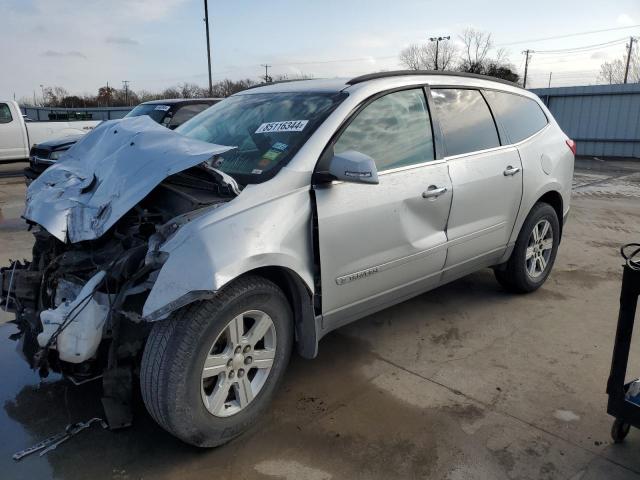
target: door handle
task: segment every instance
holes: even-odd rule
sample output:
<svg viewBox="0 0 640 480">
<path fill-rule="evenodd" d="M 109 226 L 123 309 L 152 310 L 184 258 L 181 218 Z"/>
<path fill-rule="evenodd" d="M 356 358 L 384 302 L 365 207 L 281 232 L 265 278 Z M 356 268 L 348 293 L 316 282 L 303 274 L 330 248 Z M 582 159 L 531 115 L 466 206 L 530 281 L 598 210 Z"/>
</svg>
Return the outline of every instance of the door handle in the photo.
<svg viewBox="0 0 640 480">
<path fill-rule="evenodd" d="M 436 198 L 441 195 L 445 193 L 448 189 L 445 187 L 438 187 L 434 185 L 430 185 L 427 190 L 422 193 L 422 197 L 426 199 L 431 198 Z"/>
<path fill-rule="evenodd" d="M 513 167 L 510 165 L 503 171 L 504 176 L 512 176 L 516 174 L 521 171 L 520 167 Z"/>
</svg>

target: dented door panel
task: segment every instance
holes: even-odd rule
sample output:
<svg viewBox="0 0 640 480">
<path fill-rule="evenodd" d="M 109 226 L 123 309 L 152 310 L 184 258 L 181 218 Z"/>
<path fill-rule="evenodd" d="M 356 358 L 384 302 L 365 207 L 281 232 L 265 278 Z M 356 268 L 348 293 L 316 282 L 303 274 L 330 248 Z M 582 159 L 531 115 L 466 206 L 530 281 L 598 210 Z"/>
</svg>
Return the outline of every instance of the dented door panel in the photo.
<svg viewBox="0 0 640 480">
<path fill-rule="evenodd" d="M 374 299 L 392 290 L 396 290 L 396 297 L 401 298 L 403 288 L 410 288 L 412 284 L 432 277 L 434 286 L 446 259 L 446 225 L 452 198 L 451 186 L 445 162 L 440 161 L 418 166 L 380 173 L 378 186 L 349 183 L 336 183 L 315 189 L 317 203 L 324 325 L 328 329 L 368 307 Z M 436 198 L 422 198 L 431 185 L 446 188 L 445 192 Z"/>
</svg>

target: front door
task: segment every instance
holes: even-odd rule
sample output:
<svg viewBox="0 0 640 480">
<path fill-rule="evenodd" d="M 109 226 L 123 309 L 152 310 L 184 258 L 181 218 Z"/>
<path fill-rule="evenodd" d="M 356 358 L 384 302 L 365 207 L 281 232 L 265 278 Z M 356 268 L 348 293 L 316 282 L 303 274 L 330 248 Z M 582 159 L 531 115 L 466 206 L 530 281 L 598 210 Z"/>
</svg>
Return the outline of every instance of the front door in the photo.
<svg viewBox="0 0 640 480">
<path fill-rule="evenodd" d="M 10 106 L 6 103 L 0 103 L 0 160 L 7 159 L 20 159 L 25 158 L 29 155 L 25 148 L 27 141 L 24 135 L 20 118 L 15 118 L 11 111 Z"/>
<path fill-rule="evenodd" d="M 421 87 L 389 93 L 374 100 L 359 113 L 343 131 L 333 147 L 336 154 L 351 150 L 366 154 L 374 159 L 379 173 L 379 185 L 339 182 L 315 187 L 321 275 L 323 320 L 326 328 L 333 328 L 419 293 L 437 284 L 446 259 L 446 227 L 452 196 L 452 192 L 446 162 L 435 159 L 431 123 L 424 92 Z"/>
</svg>

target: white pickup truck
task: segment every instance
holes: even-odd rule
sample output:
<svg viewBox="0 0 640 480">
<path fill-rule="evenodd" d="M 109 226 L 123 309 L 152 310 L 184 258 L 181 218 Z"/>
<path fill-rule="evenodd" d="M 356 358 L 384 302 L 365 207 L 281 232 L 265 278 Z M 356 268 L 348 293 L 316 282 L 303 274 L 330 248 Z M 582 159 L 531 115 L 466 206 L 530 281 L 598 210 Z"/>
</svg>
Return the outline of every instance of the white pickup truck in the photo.
<svg viewBox="0 0 640 480">
<path fill-rule="evenodd" d="M 30 149 L 33 145 L 53 138 L 86 133 L 95 127 L 101 121 L 58 121 L 36 122 L 25 121 L 18 104 L 14 101 L 0 100 L 0 161 L 19 160 L 28 160 Z"/>
</svg>

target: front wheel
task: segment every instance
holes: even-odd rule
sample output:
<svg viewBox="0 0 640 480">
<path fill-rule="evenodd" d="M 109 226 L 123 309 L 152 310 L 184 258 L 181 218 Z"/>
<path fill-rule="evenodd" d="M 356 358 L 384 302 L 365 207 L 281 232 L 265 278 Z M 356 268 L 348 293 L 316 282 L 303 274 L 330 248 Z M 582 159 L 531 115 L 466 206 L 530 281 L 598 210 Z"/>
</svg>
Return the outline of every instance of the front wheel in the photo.
<svg viewBox="0 0 640 480">
<path fill-rule="evenodd" d="M 532 209 L 525 221 L 520 231 L 510 258 L 504 267 L 494 269 L 496 278 L 503 287 L 510 291 L 520 293 L 526 293 L 534 291 L 544 283 L 552 268 L 556 257 L 560 235 L 559 221 L 555 209 L 546 203 L 537 203 Z"/>
<path fill-rule="evenodd" d="M 185 442 L 202 447 L 213 447 L 224 443 L 239 435 L 257 422 L 267 407 L 282 378 L 291 353 L 293 338 L 292 313 L 284 294 L 274 283 L 260 277 L 248 277 L 235 281 L 210 300 L 196 303 L 182 309 L 168 319 L 155 324 L 148 339 L 142 359 L 140 380 L 143 399 L 149 412 L 159 425 Z"/>
</svg>

